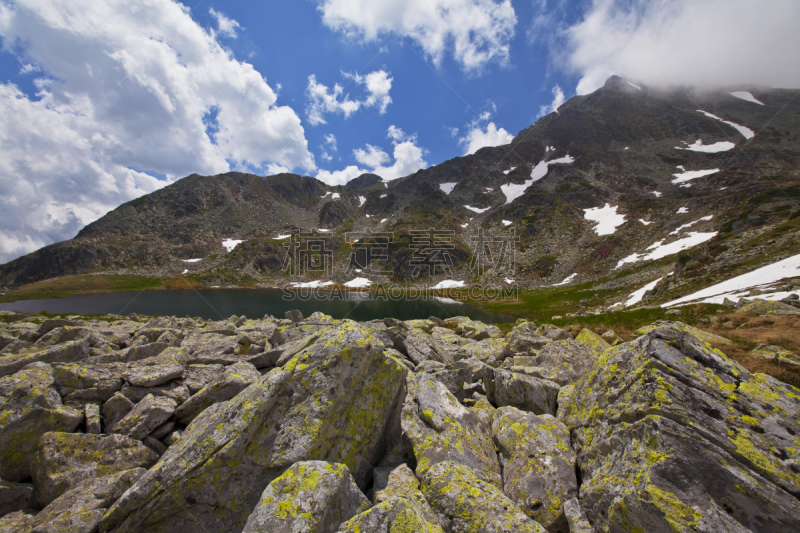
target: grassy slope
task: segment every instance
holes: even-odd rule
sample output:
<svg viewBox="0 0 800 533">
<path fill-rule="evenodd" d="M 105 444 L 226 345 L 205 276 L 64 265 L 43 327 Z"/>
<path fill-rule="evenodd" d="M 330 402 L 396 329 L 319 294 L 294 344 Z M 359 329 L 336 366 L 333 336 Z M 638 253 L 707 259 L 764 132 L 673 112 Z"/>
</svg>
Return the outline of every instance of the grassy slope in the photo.
<svg viewBox="0 0 800 533">
<path fill-rule="evenodd" d="M 28 299 L 58 298 L 85 294 L 148 290 L 178 289 L 194 287 L 195 283 L 182 277 L 170 278 L 163 278 L 133 275 L 93 275 L 85 274 L 52 279 L 30 284 L 8 292 L 4 296 L 0 296 L 0 303 Z"/>
</svg>

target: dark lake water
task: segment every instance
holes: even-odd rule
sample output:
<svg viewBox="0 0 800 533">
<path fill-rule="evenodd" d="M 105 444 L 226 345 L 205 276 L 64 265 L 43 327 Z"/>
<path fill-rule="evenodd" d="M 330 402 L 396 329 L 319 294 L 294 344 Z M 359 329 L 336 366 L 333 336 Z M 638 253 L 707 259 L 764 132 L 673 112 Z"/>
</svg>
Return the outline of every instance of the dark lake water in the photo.
<svg viewBox="0 0 800 533">
<path fill-rule="evenodd" d="M 331 294 L 324 291 L 286 291 L 275 289 L 206 289 L 192 290 L 121 292 L 52 299 L 28 300 L 0 304 L 0 310 L 8 310 L 35 313 L 45 311 L 56 314 L 72 313 L 77 314 L 127 314 L 190 316 L 218 320 L 233 315 L 260 318 L 267 314 L 281 318 L 288 309 L 299 309 L 306 317 L 318 310 L 339 319 L 346 318 L 362 321 L 391 317 L 403 320 L 426 318 L 434 316 L 444 319 L 453 316 L 465 316 L 488 323 L 514 322 L 514 318 L 484 311 L 472 305 L 430 298 L 404 299 L 373 298 L 370 293 Z"/>
</svg>

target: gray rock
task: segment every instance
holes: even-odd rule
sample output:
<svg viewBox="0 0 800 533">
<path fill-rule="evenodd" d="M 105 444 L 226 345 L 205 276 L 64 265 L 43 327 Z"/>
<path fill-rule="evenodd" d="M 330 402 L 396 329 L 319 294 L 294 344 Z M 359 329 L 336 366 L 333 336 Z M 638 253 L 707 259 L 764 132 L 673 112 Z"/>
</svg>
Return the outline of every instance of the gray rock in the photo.
<svg viewBox="0 0 800 533">
<path fill-rule="evenodd" d="M 413 471 L 409 468 L 407 464 L 402 464 L 390 470 L 385 487 L 375 493 L 375 504 L 377 505 L 392 499 L 401 498 L 408 500 L 416 504 L 417 509 L 425 521 L 438 525 L 438 517 L 426 500 L 420 489 L 420 484 Z"/>
<path fill-rule="evenodd" d="M 100 530 L 115 529 L 115 533 L 195 530 L 220 531 L 241 530 L 267 484 L 281 474 L 289 465 L 306 460 L 320 460 L 346 464 L 360 487 L 365 486 L 372 471 L 389 446 L 400 438 L 399 411 L 405 392 L 406 369 L 401 363 L 384 355 L 384 347 L 357 324 L 347 323 L 324 332 L 318 342 L 300 353 L 282 368 L 276 368 L 228 402 L 216 404 L 205 411 L 190 424 L 178 442 L 172 445 L 157 464 L 109 510 Z"/>
<path fill-rule="evenodd" d="M 247 387 L 261 378 L 261 375 L 251 363 L 238 363 L 228 367 L 220 380 L 208 385 L 191 397 L 177 409 L 175 415 L 177 420 L 182 424 L 187 425 L 204 410 L 214 404 L 228 400 L 234 397 Z"/>
<path fill-rule="evenodd" d="M 513 328 L 506 337 L 507 343 L 506 355 L 521 354 L 533 355 L 539 350 L 552 341 L 552 339 L 541 335 L 541 331 L 532 323 L 524 323 Z"/>
<path fill-rule="evenodd" d="M 570 429 L 581 470 L 581 505 L 597 531 L 641 528 L 647 531 L 687 530 L 710 531 L 800 531 L 799 495 L 800 473 L 795 469 L 800 451 L 796 438 L 800 433 L 800 391 L 763 374 L 752 374 L 695 335 L 689 327 L 676 323 L 653 329 L 636 340 L 605 351 L 588 374 L 575 384 L 574 398 L 560 417 Z"/>
<path fill-rule="evenodd" d="M 475 359 L 491 365 L 495 364 L 503 359 L 503 355 L 507 349 L 507 343 L 506 339 L 488 338 L 478 342 L 474 342 L 463 346 L 456 353 L 454 357 L 456 361 L 467 359 Z"/>
<path fill-rule="evenodd" d="M 32 484 L 28 483 L 16 483 L 7 481 L 0 479 L 0 517 L 16 511 L 21 511 L 32 507 L 31 499 L 34 488 Z"/>
<path fill-rule="evenodd" d="M 99 478 L 86 479 L 59 497 L 38 513 L 33 521 L 32 533 L 92 533 L 96 531 L 99 523 L 109 506 L 131 487 L 144 473 L 144 469 L 139 468 L 115 473 Z"/>
<path fill-rule="evenodd" d="M 302 321 L 304 317 L 301 311 L 294 309 L 296 310 L 292 310 L 286 311 L 284 317 L 289 320 L 296 323 Z"/>
<path fill-rule="evenodd" d="M 439 346 L 431 336 L 420 328 L 411 328 L 406 332 L 403 341 L 403 345 L 406 354 L 411 361 L 418 365 L 424 361 L 431 360 L 446 364 L 453 362 L 453 359 L 445 348 Z"/>
<path fill-rule="evenodd" d="M 116 424 L 132 410 L 135 404 L 126 397 L 120 393 L 115 393 L 109 400 L 104 403 L 102 409 L 103 423 L 107 433 L 111 433 Z"/>
<path fill-rule="evenodd" d="M 0 520 L 0 533 L 28 533 L 32 531 L 32 528 L 35 522 L 35 511 L 31 510 L 26 511 L 16 511 L 1 517 Z"/>
<path fill-rule="evenodd" d="M 552 533 L 570 533 L 562 505 L 564 501 L 577 496 L 578 488 L 575 472 L 575 453 L 570 446 L 569 430 L 563 424 L 550 415 L 539 416 L 509 406 L 496 409 L 492 423 L 492 436 L 500 454 L 503 470 L 503 492 L 517 504 L 522 511 Z"/>
<path fill-rule="evenodd" d="M 183 382 L 191 394 L 195 394 L 205 386 L 219 379 L 223 373 L 225 368 L 224 365 L 218 364 L 213 365 L 188 365 L 185 369 L 183 376 Z"/>
<path fill-rule="evenodd" d="M 594 533 L 594 529 L 589 522 L 584 513 L 577 498 L 572 498 L 563 503 L 563 509 L 569 528 L 569 533 Z"/>
<path fill-rule="evenodd" d="M 130 385 L 144 387 L 152 387 L 166 383 L 174 379 L 182 377 L 184 370 L 183 366 L 174 364 L 170 365 L 159 365 L 140 367 L 135 367 L 123 373 L 123 377 Z"/>
<path fill-rule="evenodd" d="M 124 384 L 120 392 L 134 403 L 137 403 L 150 394 L 161 397 L 161 396 L 169 398 L 173 400 L 179 405 L 189 399 L 190 395 L 188 388 L 178 380 L 175 380 L 170 382 L 152 387 L 141 387 Z"/>
<path fill-rule="evenodd" d="M 84 408 L 85 428 L 85 432 L 89 434 L 98 434 L 102 433 L 101 423 L 100 408 L 97 404 L 86 404 Z"/>
<path fill-rule="evenodd" d="M 773 361 L 779 364 L 783 364 L 798 367 L 800 366 L 800 357 L 780 347 L 772 345 L 760 344 L 750 354 L 754 356 Z"/>
<path fill-rule="evenodd" d="M 185 338 L 181 344 L 181 348 L 187 355 L 187 363 L 198 364 L 221 364 L 226 365 L 238 362 L 240 358 L 238 353 L 239 345 L 234 337 L 229 336 L 216 333 L 192 333 Z"/>
<path fill-rule="evenodd" d="M 402 416 L 402 429 L 411 442 L 417 462 L 417 474 L 423 474 L 435 465 L 443 461 L 454 461 L 465 465 L 476 472 L 479 477 L 499 487 L 502 483 L 500 467 L 490 435 L 490 427 L 467 408 L 460 404 L 453 394 L 442 384 L 427 374 L 419 374 L 408 377 L 408 390 Z"/>
<path fill-rule="evenodd" d="M 445 385 L 452 394 L 461 402 L 464 398 L 464 384 L 472 384 L 472 372 L 469 365 L 461 362 L 457 362 L 447 366 L 445 369 L 435 372 L 431 374 L 436 380 Z"/>
<path fill-rule="evenodd" d="M 166 422 L 151 432 L 149 436 L 155 439 L 160 440 L 166 437 L 172 433 L 177 423 L 171 420 Z"/>
<path fill-rule="evenodd" d="M 264 491 L 257 506 L 247 520 L 243 533 L 292 533 L 301 531 L 313 533 L 335 533 L 341 524 L 370 507 L 370 503 L 355 483 L 346 466 L 342 464 L 334 464 L 321 461 L 301 461 L 293 465 L 283 474 L 271 482 Z"/>
<path fill-rule="evenodd" d="M 363 532 L 378 533 L 408 532 L 421 533 L 444 533 L 443 529 L 435 522 L 427 520 L 424 512 L 417 502 L 402 498 L 393 497 L 371 508 L 341 525 L 338 533 L 359 533 Z"/>
<path fill-rule="evenodd" d="M 132 410 L 127 414 L 113 427 L 112 432 L 116 434 L 124 435 L 138 440 L 142 440 L 152 431 L 168 420 L 175 412 L 177 404 L 174 400 L 166 397 L 149 394 L 134 406 Z"/>
<path fill-rule="evenodd" d="M 448 461 L 439 463 L 430 468 L 422 477 L 422 492 L 432 508 L 449 522 L 448 530 L 454 533 L 465 533 L 470 532 L 493 533 L 529 532 L 546 533 L 544 528 L 524 514 L 516 504 L 507 497 L 495 486 L 482 480 L 474 471 L 458 463 Z"/>
<path fill-rule="evenodd" d="M 494 374 L 495 382 L 494 398 L 490 397 L 498 407 L 507 406 L 512 406 L 522 410 L 538 414 L 556 414 L 557 399 L 560 388 L 556 383 L 535 377 L 511 372 L 497 368 Z"/>
<path fill-rule="evenodd" d="M 9 376 L 21 370 L 26 366 L 32 363 L 38 362 L 43 363 L 72 362 L 81 360 L 87 358 L 90 354 L 91 345 L 85 340 L 72 341 L 46 349 L 29 353 L 11 354 L 0 358 L 0 377 Z"/>
<path fill-rule="evenodd" d="M 165 444 L 158 440 L 148 435 L 148 436 L 144 438 L 142 442 L 144 446 L 145 446 L 153 452 L 159 457 L 165 453 L 168 448 Z"/>
<path fill-rule="evenodd" d="M 573 339 L 572 335 L 568 332 L 551 324 L 542 324 L 538 329 L 540 335 L 553 340 L 569 340 Z"/>
<path fill-rule="evenodd" d="M 535 367 L 530 368 L 525 373 L 563 385 L 574 382 L 587 373 L 592 367 L 597 358 L 599 352 L 591 349 L 586 343 L 578 340 L 561 340 L 552 342 L 543 347 L 533 359 Z"/>
<path fill-rule="evenodd" d="M 31 473 L 35 488 L 35 498 L 40 508 L 45 506 L 84 480 L 99 477 L 134 468 L 150 468 L 159 458 L 138 441 L 119 435 L 96 435 L 72 433 L 45 433 L 40 439 L 36 454 L 31 466 Z"/>
<path fill-rule="evenodd" d="M 0 378 L 0 439 L 0 478 L 10 481 L 18 482 L 30 477 L 30 465 L 35 453 L 39 438 L 48 431 L 73 431 L 83 422 L 84 416 L 82 412 L 63 405 L 54 384 L 52 367 L 43 363 L 35 363 L 12 375 Z"/>
<path fill-rule="evenodd" d="M 431 332 L 431 336 L 433 340 L 438 346 L 441 349 L 447 352 L 450 359 L 453 360 L 460 347 L 476 342 L 474 340 L 463 337 L 446 328 L 438 327 L 434 327 Z"/>
</svg>

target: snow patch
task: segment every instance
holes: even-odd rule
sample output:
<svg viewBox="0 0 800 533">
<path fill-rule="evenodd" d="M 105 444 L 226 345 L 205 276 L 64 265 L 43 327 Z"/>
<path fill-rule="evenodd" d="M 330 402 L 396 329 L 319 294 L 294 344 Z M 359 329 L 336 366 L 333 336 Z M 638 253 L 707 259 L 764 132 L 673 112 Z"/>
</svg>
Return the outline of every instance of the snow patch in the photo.
<svg viewBox="0 0 800 533">
<path fill-rule="evenodd" d="M 381 197 L 379 198 L 385 198 L 389 195 L 385 194 L 383 194 L 379 196 Z"/>
<path fill-rule="evenodd" d="M 692 222 L 682 225 L 675 230 L 669 233 L 668 235 L 676 235 L 683 230 L 703 221 L 709 221 L 713 218 L 713 214 L 708 216 L 704 217 Z"/>
<path fill-rule="evenodd" d="M 324 282 L 317 280 L 309 282 L 294 282 L 289 284 L 295 288 L 319 288 L 327 286 L 333 285 L 333 281 L 328 281 Z"/>
<path fill-rule="evenodd" d="M 642 300 L 646 292 L 653 289 L 657 284 L 663 277 L 657 279 L 634 292 L 629 295 L 629 299 L 623 304 L 627 307 L 634 305 Z"/>
<path fill-rule="evenodd" d="M 687 210 L 689 209 L 685 207 L 680 207 L 676 213 L 677 214 L 686 214 L 690 211 Z"/>
<path fill-rule="evenodd" d="M 434 300 L 439 302 L 441 303 L 450 304 L 454 304 L 463 305 L 463 302 L 458 301 L 447 297 L 444 297 L 434 296 Z"/>
<path fill-rule="evenodd" d="M 662 307 L 669 307 L 705 298 L 709 299 L 713 297 L 720 300 L 713 303 L 721 303 L 725 296 L 729 297 L 735 292 L 767 285 L 774 283 L 783 279 L 800 276 L 800 254 L 788 258 L 760 268 L 753 271 L 730 279 L 676 300 L 663 304 Z M 760 295 L 757 297 L 762 298 L 768 295 Z"/>
<path fill-rule="evenodd" d="M 676 149 L 707 153 L 717 153 L 731 150 L 731 149 L 735 148 L 735 143 L 728 141 L 723 141 L 708 145 L 704 145 L 702 139 L 698 139 L 695 143 L 686 147 L 675 147 Z"/>
<path fill-rule="evenodd" d="M 291 234 L 286 234 L 284 235 L 278 235 L 278 236 L 273 238 L 273 240 L 283 240 L 287 239 L 291 237 Z"/>
<path fill-rule="evenodd" d="M 730 126 L 737 130 L 740 133 L 747 139 L 753 138 L 755 134 L 754 131 L 748 128 L 729 121 L 725 121 L 725 120 L 717 116 L 702 110 L 696 110 L 699 112 L 710 118 L 717 120 Z"/>
<path fill-rule="evenodd" d="M 185 274 L 189 272 L 189 270 L 187 269 L 183 269 L 185 270 L 181 273 L 184 274 Z"/>
<path fill-rule="evenodd" d="M 388 219 L 386 218 L 382 219 L 380 222 L 381 224 L 385 223 Z"/>
<path fill-rule="evenodd" d="M 329 229 L 324 229 L 318 228 L 317 230 L 318 232 L 322 232 L 327 233 L 332 231 Z"/>
<path fill-rule="evenodd" d="M 345 283 L 344 282 L 344 286 L 352 288 L 363 288 L 368 287 L 373 284 L 369 279 L 358 277 L 360 278 L 355 278 Z"/>
<path fill-rule="evenodd" d="M 763 106 L 764 104 L 755 98 L 750 92 L 746 91 L 737 91 L 729 93 L 729 94 L 737 98 Z"/>
<path fill-rule="evenodd" d="M 562 282 L 551 285 L 554 286 L 560 286 L 565 285 L 571 282 L 577 275 L 577 273 L 573 273 L 562 281 Z"/>
<path fill-rule="evenodd" d="M 440 282 L 436 285 L 430 288 L 435 289 L 445 289 L 465 287 L 465 282 L 463 281 L 449 280 L 445 280 Z"/>
<path fill-rule="evenodd" d="M 193 258 L 195 259 L 181 260 L 184 262 L 191 263 L 195 263 L 203 260 L 201 259 L 203 258 Z"/>
<path fill-rule="evenodd" d="M 502 224 L 506 226 L 508 226 L 512 224 L 514 222 L 507 220 L 502 220 Z"/>
<path fill-rule="evenodd" d="M 514 283 L 515 280 L 508 278 L 506 278 L 504 279 L 505 283 L 510 284 Z"/>
<path fill-rule="evenodd" d="M 662 195 L 662 193 L 658 191 L 652 191 L 652 195 L 653 194 L 657 197 L 661 197 Z"/>
<path fill-rule="evenodd" d="M 642 91 L 642 88 L 639 86 L 629 81 L 627 81 L 628 85 L 629 85 L 640 91 Z"/>
<path fill-rule="evenodd" d="M 359 201 L 359 207 L 363 206 L 367 199 L 363 196 L 360 196 L 358 197 Z"/>
<path fill-rule="evenodd" d="M 681 167 L 677 167 L 684 171 L 679 174 L 672 174 L 677 179 L 671 180 L 673 184 L 683 183 L 691 180 L 710 175 L 720 172 L 719 168 L 707 170 L 687 171 Z"/>
<path fill-rule="evenodd" d="M 452 192 L 454 188 L 458 183 L 459 182 L 450 182 L 446 183 L 443 183 L 439 184 L 440 189 L 447 195 L 448 195 Z"/>
<path fill-rule="evenodd" d="M 505 205 L 509 204 L 524 194 L 525 190 L 535 182 L 543 178 L 547 175 L 549 169 L 549 165 L 554 164 L 570 164 L 574 162 L 574 158 L 568 155 L 567 156 L 549 161 L 542 161 L 535 166 L 532 170 L 530 179 L 521 184 L 509 183 L 511 184 L 501 185 L 501 189 L 506 198 Z"/>
<path fill-rule="evenodd" d="M 226 239 L 227 240 L 223 240 L 222 244 L 226 249 L 229 253 L 233 251 L 237 245 L 245 241 L 242 240 Z"/>
<path fill-rule="evenodd" d="M 604 207 L 600 207 L 584 209 L 585 214 L 584 218 L 591 221 L 598 222 L 594 229 L 597 235 L 610 235 L 616 233 L 616 228 L 625 222 L 625 216 L 617 213 L 618 206 L 610 206 L 607 202 Z"/>
<path fill-rule="evenodd" d="M 716 236 L 718 232 L 705 233 L 695 232 L 691 232 L 688 236 L 665 245 L 663 239 L 648 247 L 647 250 L 653 250 L 646 254 L 635 253 L 620 260 L 616 266 L 615 270 L 628 263 L 634 263 L 645 260 L 656 260 L 685 250 L 710 240 Z"/>
<path fill-rule="evenodd" d="M 644 219 L 639 219 L 639 222 L 646 226 L 650 225 L 653 222 L 649 221 L 645 221 Z"/>
<path fill-rule="evenodd" d="M 478 208 L 467 205 L 464 205 L 465 208 L 472 211 L 480 214 L 485 212 L 492 208 L 491 207 L 485 208 Z"/>
<path fill-rule="evenodd" d="M 506 175 L 507 175 L 511 172 L 517 168 L 516 166 L 502 172 Z"/>
<path fill-rule="evenodd" d="M 462 228 L 466 228 L 469 224 L 470 223 L 466 223 L 461 225 Z"/>
</svg>

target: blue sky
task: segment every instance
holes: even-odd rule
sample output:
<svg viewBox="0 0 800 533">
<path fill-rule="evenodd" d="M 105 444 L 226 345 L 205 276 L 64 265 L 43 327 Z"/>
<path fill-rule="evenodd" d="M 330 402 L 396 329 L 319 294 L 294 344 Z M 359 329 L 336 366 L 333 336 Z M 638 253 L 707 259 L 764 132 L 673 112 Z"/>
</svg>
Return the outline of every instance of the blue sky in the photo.
<svg viewBox="0 0 800 533">
<path fill-rule="evenodd" d="M 72 238 L 81 228 L 121 204 L 193 173 L 212 175 L 236 169 L 264 175 L 288 170 L 338 185 L 368 170 L 392 180 L 485 146 L 502 144 L 570 97 L 594 91 L 613 73 L 655 86 L 681 84 L 708 87 L 742 82 L 782 87 L 800 87 L 800 47 L 800 4 L 794 0 L 771 0 L 768 5 L 750 0 L 305 0 L 273 2 L 203 0 L 186 4 L 167 0 L 0 0 L 0 204 L 6 216 L 0 219 L 0 264 L 56 241 Z"/>
</svg>

